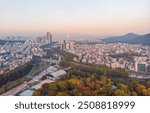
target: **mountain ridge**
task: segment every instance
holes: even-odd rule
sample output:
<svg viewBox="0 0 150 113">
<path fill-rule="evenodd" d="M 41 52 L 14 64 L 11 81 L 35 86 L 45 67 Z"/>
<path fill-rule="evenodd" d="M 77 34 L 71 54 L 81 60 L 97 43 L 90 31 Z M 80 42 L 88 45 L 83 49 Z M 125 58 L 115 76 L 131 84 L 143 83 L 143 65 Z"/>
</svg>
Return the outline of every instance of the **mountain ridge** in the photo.
<svg viewBox="0 0 150 113">
<path fill-rule="evenodd" d="M 126 43 L 137 44 L 146 45 L 150 45 L 150 33 L 144 35 L 140 35 L 132 33 L 130 33 L 120 36 L 112 37 L 104 39 L 102 39 L 103 42 L 108 43 Z"/>
</svg>

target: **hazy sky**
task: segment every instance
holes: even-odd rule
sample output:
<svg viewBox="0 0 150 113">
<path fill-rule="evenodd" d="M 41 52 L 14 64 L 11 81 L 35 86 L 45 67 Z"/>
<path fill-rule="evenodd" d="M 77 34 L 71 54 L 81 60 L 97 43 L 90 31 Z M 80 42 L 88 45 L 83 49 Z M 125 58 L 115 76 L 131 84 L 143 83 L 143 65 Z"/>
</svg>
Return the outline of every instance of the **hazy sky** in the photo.
<svg viewBox="0 0 150 113">
<path fill-rule="evenodd" d="M 103 35 L 108 34 L 122 34 L 130 32 L 138 33 L 142 34 L 150 32 L 150 0 L 0 0 L 0 34 L 3 34 L 11 32 L 20 33 L 43 33 L 47 31 L 55 32 L 60 33 L 67 33 L 88 34 L 99 34 Z"/>
</svg>

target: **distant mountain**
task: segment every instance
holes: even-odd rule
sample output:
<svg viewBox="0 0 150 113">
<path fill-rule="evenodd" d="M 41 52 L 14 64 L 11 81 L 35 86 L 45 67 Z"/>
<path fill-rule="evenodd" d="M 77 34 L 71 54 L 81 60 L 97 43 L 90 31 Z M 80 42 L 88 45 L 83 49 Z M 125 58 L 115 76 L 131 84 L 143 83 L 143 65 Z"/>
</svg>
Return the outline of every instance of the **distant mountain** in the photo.
<svg viewBox="0 0 150 113">
<path fill-rule="evenodd" d="M 130 42 L 128 43 L 139 44 L 146 45 L 150 45 L 150 32 L 149 34 L 143 35 L 138 37 L 128 41 Z"/>
<path fill-rule="evenodd" d="M 101 40 L 107 43 L 113 43 L 124 42 L 128 42 L 126 41 L 131 40 L 135 38 L 140 36 L 140 35 L 132 33 L 128 33 L 128 34 L 121 36 L 112 37 Z"/>
<path fill-rule="evenodd" d="M 132 33 L 128 33 L 128 34 L 122 36 L 112 37 L 105 39 L 101 40 L 107 43 L 120 43 L 118 42 L 124 43 L 139 44 L 146 45 L 150 45 L 150 33 L 145 35 L 140 35 Z"/>
</svg>

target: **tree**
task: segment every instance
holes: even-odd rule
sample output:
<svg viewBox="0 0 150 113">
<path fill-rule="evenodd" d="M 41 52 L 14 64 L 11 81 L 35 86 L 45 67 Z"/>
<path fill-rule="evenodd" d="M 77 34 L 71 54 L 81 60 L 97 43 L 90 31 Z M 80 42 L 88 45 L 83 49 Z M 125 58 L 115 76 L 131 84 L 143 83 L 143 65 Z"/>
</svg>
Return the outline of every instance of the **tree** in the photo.
<svg viewBox="0 0 150 113">
<path fill-rule="evenodd" d="M 48 90 L 53 91 L 58 91 L 58 88 L 56 83 L 51 83 L 50 85 L 49 83 Z"/>
<path fill-rule="evenodd" d="M 34 92 L 33 95 L 34 96 L 41 96 L 41 92 L 42 91 L 38 90 Z"/>
<path fill-rule="evenodd" d="M 41 94 L 44 96 L 48 95 L 48 92 L 49 84 L 47 83 L 42 85 L 42 89 Z"/>
<path fill-rule="evenodd" d="M 67 83 L 71 84 L 76 88 L 82 88 L 84 86 L 83 81 L 75 79 L 71 79 L 67 81 L 69 82 Z"/>
<path fill-rule="evenodd" d="M 59 91 L 63 91 L 68 89 L 68 84 L 67 83 L 63 81 L 59 81 L 57 84 L 57 86 L 59 90 Z"/>
<path fill-rule="evenodd" d="M 109 95 L 107 96 L 113 95 L 114 91 L 111 86 L 110 84 L 105 84 L 102 88 L 102 95 L 107 95 L 105 96 Z"/>
<path fill-rule="evenodd" d="M 90 90 L 85 90 L 82 92 L 83 96 L 91 96 L 92 94 Z"/>
<path fill-rule="evenodd" d="M 118 88 L 122 90 L 127 94 L 125 95 L 129 95 L 127 96 L 131 95 L 130 92 L 130 90 L 129 90 L 127 85 L 120 83 L 119 82 Z"/>
<path fill-rule="evenodd" d="M 141 96 L 145 93 L 142 91 L 146 91 L 145 90 L 146 87 L 144 85 L 138 84 L 135 88 L 136 93 Z"/>
<path fill-rule="evenodd" d="M 147 91 L 147 96 L 150 96 L 150 88 L 148 88 Z"/>
<path fill-rule="evenodd" d="M 58 92 L 56 96 L 67 96 L 69 95 L 65 92 Z"/>
<path fill-rule="evenodd" d="M 115 89 L 114 96 L 128 96 L 125 92 L 124 90 L 118 89 L 116 91 Z"/>
<path fill-rule="evenodd" d="M 139 95 L 135 92 L 131 92 L 131 96 L 137 96 Z"/>
</svg>

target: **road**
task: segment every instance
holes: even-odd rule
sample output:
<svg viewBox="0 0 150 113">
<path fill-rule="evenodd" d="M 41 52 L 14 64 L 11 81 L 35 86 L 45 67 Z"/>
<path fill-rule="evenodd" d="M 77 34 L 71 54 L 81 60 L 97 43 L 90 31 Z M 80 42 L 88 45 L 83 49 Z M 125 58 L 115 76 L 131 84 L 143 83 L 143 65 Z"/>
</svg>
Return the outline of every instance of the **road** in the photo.
<svg viewBox="0 0 150 113">
<path fill-rule="evenodd" d="M 27 83 L 23 83 L 25 84 L 22 84 L 6 92 L 0 95 L 3 96 L 10 96 L 15 95 L 20 92 L 24 90 L 28 87 Z"/>
<path fill-rule="evenodd" d="M 3 96 L 9 96 L 14 95 L 14 96 L 23 91 L 29 87 L 28 84 L 29 84 L 35 81 L 40 81 L 41 77 L 42 79 L 43 74 L 41 73 L 35 76 L 31 76 L 27 75 L 27 77 L 31 78 L 31 80 L 16 87 L 0 95 Z M 41 72 L 49 67 L 50 66 L 42 66 L 44 67 L 40 67 L 42 68 L 41 71 Z"/>
</svg>

